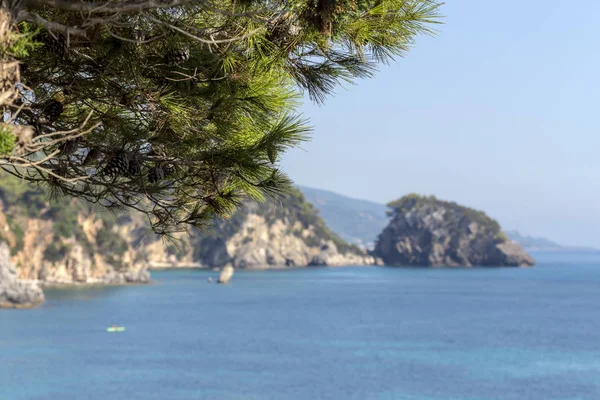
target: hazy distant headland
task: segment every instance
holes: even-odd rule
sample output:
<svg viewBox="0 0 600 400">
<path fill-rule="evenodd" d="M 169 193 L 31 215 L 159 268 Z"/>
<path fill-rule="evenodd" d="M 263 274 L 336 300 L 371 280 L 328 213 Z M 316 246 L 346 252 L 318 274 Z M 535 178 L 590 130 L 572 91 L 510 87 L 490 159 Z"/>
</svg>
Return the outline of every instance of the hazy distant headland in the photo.
<svg viewBox="0 0 600 400">
<path fill-rule="evenodd" d="M 523 235 L 514 229 L 506 232 L 510 239 L 518 243 L 528 251 L 545 251 L 568 252 L 574 252 L 589 253 L 600 252 L 600 250 L 595 248 L 590 247 L 568 246 L 562 245 L 545 238 Z"/>
<path fill-rule="evenodd" d="M 317 208 L 329 227 L 350 243 L 372 248 L 378 236 L 389 222 L 390 218 L 387 214 L 389 208 L 384 204 L 357 199 L 326 190 L 312 188 L 304 186 L 299 186 L 306 198 L 310 202 Z M 600 252 L 600 250 L 590 247 L 566 246 L 542 237 L 536 237 L 524 235 L 515 230 L 505 230 L 506 235 L 512 240 L 528 251 L 594 252 Z"/>
</svg>

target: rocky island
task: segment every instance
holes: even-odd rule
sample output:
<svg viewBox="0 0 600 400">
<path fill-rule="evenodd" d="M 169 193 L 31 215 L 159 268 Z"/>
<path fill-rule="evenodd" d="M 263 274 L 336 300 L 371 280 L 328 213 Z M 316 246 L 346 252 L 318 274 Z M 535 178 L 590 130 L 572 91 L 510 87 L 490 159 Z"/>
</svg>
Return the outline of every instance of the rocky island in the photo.
<svg viewBox="0 0 600 400">
<path fill-rule="evenodd" d="M 407 265 L 440 267 L 473 266 L 532 266 L 536 262 L 519 245 L 509 239 L 496 221 L 489 217 L 485 213 L 450 202 L 439 200 L 432 196 L 423 196 L 411 194 L 389 203 L 391 221 L 378 238 L 373 255 L 382 258 L 386 265 Z"/>
</svg>

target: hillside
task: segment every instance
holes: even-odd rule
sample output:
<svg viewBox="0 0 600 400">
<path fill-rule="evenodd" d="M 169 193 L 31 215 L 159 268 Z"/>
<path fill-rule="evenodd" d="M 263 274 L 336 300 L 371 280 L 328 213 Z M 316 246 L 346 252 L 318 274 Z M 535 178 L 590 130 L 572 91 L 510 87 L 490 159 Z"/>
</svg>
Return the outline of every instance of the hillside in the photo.
<svg viewBox="0 0 600 400">
<path fill-rule="evenodd" d="M 572 252 L 600 252 L 598 249 L 586 247 L 566 246 L 556 243 L 546 238 L 523 235 L 516 230 L 506 231 L 509 238 L 517 243 L 528 251 L 549 251 Z"/>
<path fill-rule="evenodd" d="M 50 201 L 44 190 L 4 177 L 0 183 L 0 240 L 9 244 L 12 262 L 16 265 L 19 278 L 53 284 L 93 283 L 116 284 L 149 281 L 148 268 L 160 267 L 189 266 L 220 267 L 230 264 L 238 268 L 260 268 L 292 266 L 373 264 L 375 260 L 356 247 L 348 244 L 329 229 L 318 213 L 297 190 L 279 201 L 269 201 L 259 204 L 247 203 L 227 221 L 215 221 L 214 229 L 203 232 L 195 230 L 188 234 L 178 234 L 174 243 L 168 243 L 150 231 L 147 222 L 141 215 L 133 214 L 116 217 L 103 209 L 95 210 L 90 204 L 77 200 Z"/>
<path fill-rule="evenodd" d="M 363 246 L 369 247 L 373 245 L 378 236 L 388 223 L 389 219 L 386 215 L 387 208 L 385 205 L 369 201 L 356 199 L 345 196 L 333 192 L 302 186 L 298 186 L 308 201 L 316 207 L 329 227 L 348 242 Z"/>
<path fill-rule="evenodd" d="M 355 246 L 350 245 L 329 229 L 315 208 L 305 200 L 303 194 L 298 190 L 293 190 L 290 195 L 278 201 L 269 201 L 262 203 L 247 203 L 227 221 L 221 221 L 216 224 L 214 230 L 203 233 L 197 233 L 192 236 L 193 260 L 208 266 L 220 266 L 230 263 L 237 268 L 253 267 L 258 268 L 273 266 L 340 265 L 366 265 L 375 263 L 374 259 Z"/>
<path fill-rule="evenodd" d="M 11 178 L 3 177 L 0 183 L 0 240 L 8 244 L 12 262 L 16 265 L 19 279 L 37 280 L 47 283 L 96 283 L 105 284 L 142 283 L 150 281 L 145 265 L 138 257 L 137 252 L 129 242 L 113 215 L 106 212 L 94 213 L 91 205 L 79 200 L 50 201 L 46 192 L 41 188 L 28 185 Z"/>
<path fill-rule="evenodd" d="M 411 194 L 389 203 L 391 220 L 379 237 L 373 255 L 381 257 L 386 264 L 391 265 L 442 266 L 529 266 L 534 264 L 534 260 L 519 246 L 508 238 L 497 222 L 482 212 L 451 202 L 439 200 L 432 196 L 423 196 Z"/>
</svg>

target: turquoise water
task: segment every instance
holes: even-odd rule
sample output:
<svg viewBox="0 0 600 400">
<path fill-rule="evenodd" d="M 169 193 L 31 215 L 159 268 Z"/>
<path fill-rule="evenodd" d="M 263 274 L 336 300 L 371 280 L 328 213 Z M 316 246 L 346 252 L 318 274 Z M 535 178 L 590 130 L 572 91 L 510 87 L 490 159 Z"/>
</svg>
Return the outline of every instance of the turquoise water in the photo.
<svg viewBox="0 0 600 400">
<path fill-rule="evenodd" d="M 47 291 L 48 302 L 41 309 L 0 311 L 0 400 L 140 399 L 149 400 L 211 399 L 470 400 L 509 400 L 600 399 L 600 256 L 594 255 L 538 254 L 539 266 L 532 269 L 433 270 L 377 268 L 310 269 L 262 272 L 237 272 L 230 287 L 206 283 L 209 271 L 169 271 L 152 273 L 157 285 L 145 286 Z M 107 333 L 104 329 L 113 323 L 128 327 L 124 333 Z"/>
</svg>

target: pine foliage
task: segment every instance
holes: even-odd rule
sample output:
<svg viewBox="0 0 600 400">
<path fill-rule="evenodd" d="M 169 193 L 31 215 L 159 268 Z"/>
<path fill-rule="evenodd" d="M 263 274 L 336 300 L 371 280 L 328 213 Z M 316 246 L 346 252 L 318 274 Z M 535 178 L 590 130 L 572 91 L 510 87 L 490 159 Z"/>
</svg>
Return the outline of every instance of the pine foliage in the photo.
<svg viewBox="0 0 600 400">
<path fill-rule="evenodd" d="M 14 125 L 34 126 L 33 149 L 22 156 L 32 160 L 43 160 L 25 168 L 4 167 L 6 171 L 69 196 L 79 197 L 110 208 L 131 208 L 147 213 L 157 233 L 165 233 L 186 225 L 202 226 L 217 217 L 228 217 L 245 197 L 261 201 L 266 196 L 279 196 L 290 184 L 278 167 L 283 152 L 307 139 L 310 129 L 297 110 L 303 91 L 314 101 L 323 102 L 339 84 L 374 75 L 377 64 L 405 54 L 419 33 L 431 33 L 431 25 L 438 21 L 439 2 L 428 0 L 302 0 L 288 2 L 215 0 L 103 1 L 23 0 L 15 30 L 30 38 L 32 51 L 20 53 L 21 74 L 20 97 L 8 110 Z"/>
</svg>

